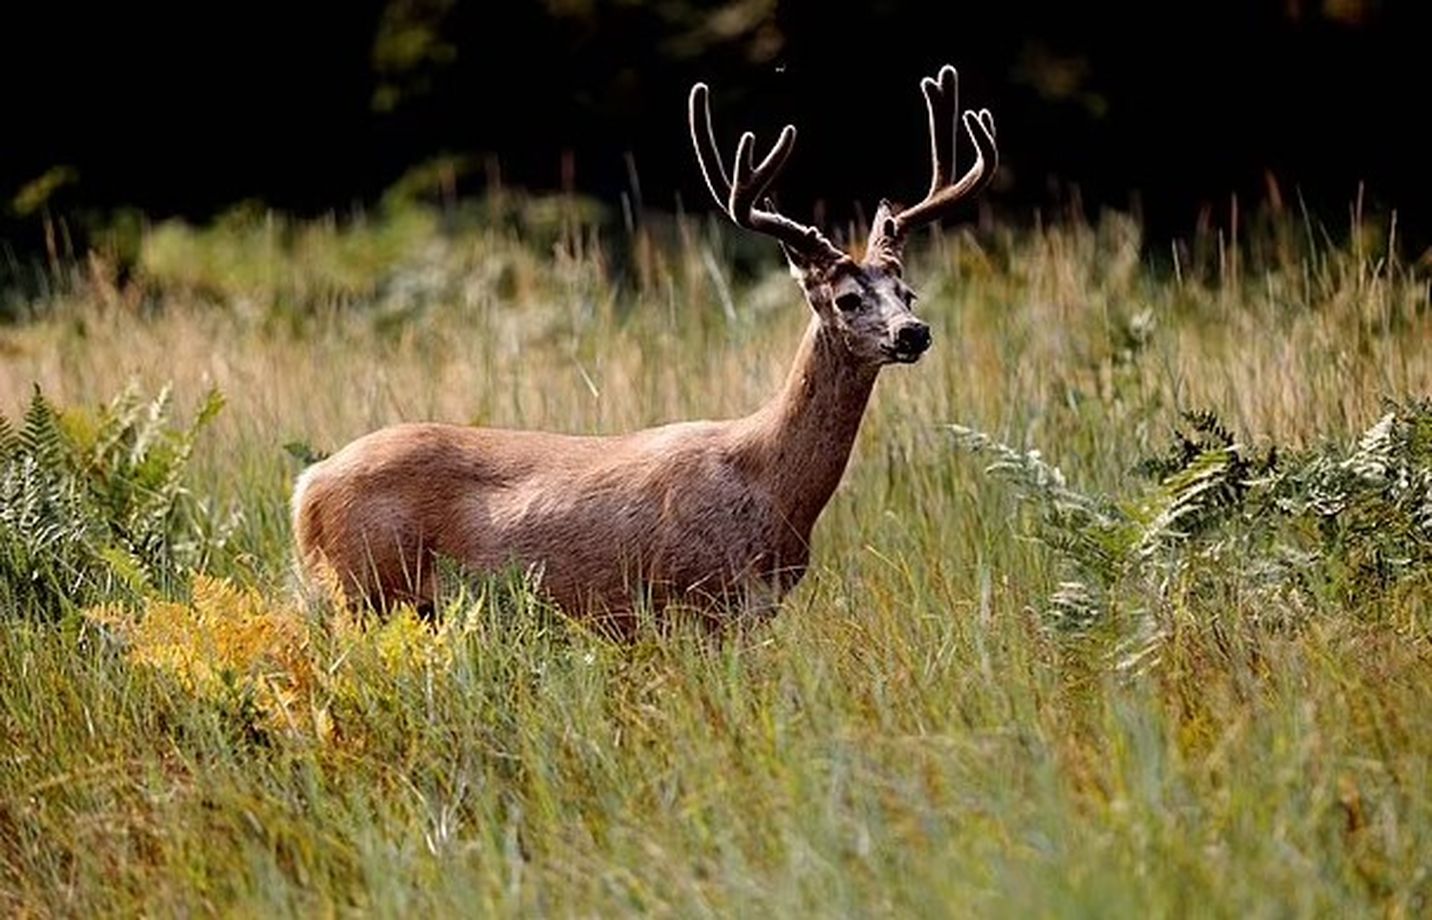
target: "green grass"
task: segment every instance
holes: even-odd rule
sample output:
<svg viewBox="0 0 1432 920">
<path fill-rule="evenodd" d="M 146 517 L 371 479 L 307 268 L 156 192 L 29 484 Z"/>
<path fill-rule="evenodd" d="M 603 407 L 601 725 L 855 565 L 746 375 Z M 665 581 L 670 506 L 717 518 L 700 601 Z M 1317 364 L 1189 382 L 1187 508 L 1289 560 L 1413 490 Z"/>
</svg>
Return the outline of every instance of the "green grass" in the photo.
<svg viewBox="0 0 1432 920">
<path fill-rule="evenodd" d="M 227 535 L 192 558 L 227 590 L 165 580 L 141 611 L 83 615 L 11 590 L 0 614 L 0 909 L 7 913 L 407 913 L 1219 916 L 1421 915 L 1432 909 L 1432 584 L 1421 556 L 1370 582 L 1341 567 L 1358 533 L 1303 534 L 1321 554 L 1322 589 L 1254 583 L 1211 542 L 1168 549 L 1170 564 L 1119 581 L 1091 625 L 1071 630 L 1050 612 L 1068 561 L 1040 539 L 1039 517 L 946 426 L 965 424 L 1061 467 L 1071 487 L 1124 505 L 1156 488 L 1136 471 L 1138 459 L 1164 454 L 1181 410 L 1211 409 L 1247 444 L 1297 457 L 1352 444 L 1385 414 L 1384 399 L 1432 394 L 1432 327 L 1426 278 L 1396 263 L 1368 225 L 1335 246 L 1310 227 L 1274 219 L 1237 254 L 1203 239 L 1160 268 L 1145 256 L 1137 227 L 1123 218 L 1028 232 L 944 233 L 910 267 L 937 344 L 920 366 L 889 370 L 880 382 L 844 483 L 817 527 L 812 571 L 772 624 L 715 644 L 682 633 L 617 647 L 547 612 L 517 584 L 483 584 L 450 600 L 442 626 L 362 624 L 294 597 L 286 499 L 297 466 L 285 443 L 328 449 L 383 423 L 421 418 L 594 433 L 749 411 L 774 390 L 807 319 L 797 291 L 758 241 L 691 223 L 652 222 L 633 235 L 594 232 L 586 215 L 558 200 L 404 209 L 349 223 L 301 223 L 240 212 L 214 228 L 150 227 L 122 284 L 105 254 L 74 263 L 0 335 L 0 413 L 17 425 L 37 382 L 54 405 L 93 412 L 134 381 L 148 395 L 169 384 L 185 424 L 216 386 L 227 404 L 197 437 L 185 480 L 193 504 Z"/>
</svg>

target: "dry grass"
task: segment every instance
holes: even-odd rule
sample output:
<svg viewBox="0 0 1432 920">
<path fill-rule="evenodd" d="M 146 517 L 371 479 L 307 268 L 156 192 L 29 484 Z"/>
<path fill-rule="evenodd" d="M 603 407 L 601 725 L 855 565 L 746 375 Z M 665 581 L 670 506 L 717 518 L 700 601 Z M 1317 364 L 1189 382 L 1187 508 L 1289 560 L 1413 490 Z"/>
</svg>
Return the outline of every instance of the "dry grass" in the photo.
<svg viewBox="0 0 1432 920">
<path fill-rule="evenodd" d="M 1046 551 L 1021 538 L 1013 502 L 939 427 L 959 421 L 1041 449 L 1085 488 L 1115 492 L 1131 479 L 1134 459 L 1159 449 L 1180 408 L 1213 408 L 1248 438 L 1295 446 L 1356 435 L 1379 417 L 1382 397 L 1432 393 L 1432 329 L 1426 280 L 1368 254 L 1364 243 L 1314 248 L 1271 234 L 1260 260 L 1234 274 L 1194 260 L 1166 273 L 1148 267 L 1130 221 L 985 236 L 947 232 L 911 268 L 937 346 L 921 365 L 884 374 L 844 484 L 817 529 L 813 572 L 771 627 L 714 648 L 681 636 L 620 649 L 564 625 L 512 587 L 455 600 L 442 652 L 383 666 L 383 642 L 439 642 L 439 637 L 338 625 L 320 609 L 295 610 L 288 581 L 288 440 L 329 448 L 383 423 L 423 418 L 606 433 L 678 418 L 742 414 L 772 393 L 807 319 L 794 286 L 778 272 L 746 274 L 747 242 L 683 227 L 604 250 L 589 231 L 564 230 L 551 253 L 481 223 L 452 226 L 424 211 L 366 225 L 290 227 L 263 248 L 264 222 L 199 232 L 170 227 L 146 240 L 133 288 L 119 289 L 89 265 L 29 322 L 0 328 L 0 412 L 14 417 L 37 381 L 57 403 L 99 404 L 135 377 L 150 391 L 171 380 L 182 405 L 217 384 L 229 403 L 200 446 L 191 487 L 241 510 L 240 530 L 215 573 L 236 585 L 163 607 L 152 628 L 167 643 L 249 623 L 209 677 L 235 692 L 196 692 L 181 655 L 145 659 L 143 632 L 0 613 L 0 907 L 23 912 L 369 912 L 1176 915 L 1422 914 L 1430 908 L 1432 833 L 1432 653 L 1425 579 L 1356 609 L 1316 611 L 1288 629 L 1263 628 L 1252 600 L 1175 591 L 1155 612 L 1167 635 L 1156 659 L 1129 670 L 1121 624 L 1071 636 L 1048 630 L 1039 613 L 1057 575 Z M 251 673 L 304 675 L 305 732 L 275 729 L 273 700 L 255 709 Z"/>
</svg>

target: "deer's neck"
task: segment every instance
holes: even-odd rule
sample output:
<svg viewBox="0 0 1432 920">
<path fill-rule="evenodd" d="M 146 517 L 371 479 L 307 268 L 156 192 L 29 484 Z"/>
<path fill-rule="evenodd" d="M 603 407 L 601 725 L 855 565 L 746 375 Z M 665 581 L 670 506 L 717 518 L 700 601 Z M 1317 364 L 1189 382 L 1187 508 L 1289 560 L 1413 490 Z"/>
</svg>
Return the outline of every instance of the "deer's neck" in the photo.
<svg viewBox="0 0 1432 920">
<path fill-rule="evenodd" d="M 856 362 L 834 332 L 813 320 L 803 339 L 790 372 L 778 396 L 751 417 L 750 439 L 761 460 L 760 467 L 784 512 L 788 523 L 805 539 L 842 477 L 879 369 Z"/>
</svg>

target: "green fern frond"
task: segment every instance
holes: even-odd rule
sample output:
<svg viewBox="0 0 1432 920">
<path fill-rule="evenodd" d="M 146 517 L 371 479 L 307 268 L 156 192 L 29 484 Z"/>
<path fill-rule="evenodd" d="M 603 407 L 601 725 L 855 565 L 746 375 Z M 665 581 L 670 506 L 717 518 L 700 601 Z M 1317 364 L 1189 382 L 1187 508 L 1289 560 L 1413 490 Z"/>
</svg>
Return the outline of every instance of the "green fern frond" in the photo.
<svg viewBox="0 0 1432 920">
<path fill-rule="evenodd" d="M 1215 413 L 1205 410 L 1183 411 L 1183 417 L 1201 438 L 1198 442 L 1205 450 L 1209 447 L 1232 447 L 1236 440 Z"/>
<path fill-rule="evenodd" d="M 66 452 L 63 438 L 54 409 L 45 398 L 38 385 L 36 384 L 18 436 L 20 452 L 34 458 L 41 468 L 50 469 L 58 468 L 64 461 Z"/>
<path fill-rule="evenodd" d="M 109 404 L 103 412 L 94 450 L 97 457 L 106 457 L 112 455 L 137 424 L 144 405 L 137 383 L 131 380 L 126 386 Z"/>
<path fill-rule="evenodd" d="M 1105 502 L 1070 489 L 1060 468 L 1045 461 L 1039 450 L 1020 451 L 982 432 L 954 423 L 945 427 L 954 435 L 957 446 L 967 452 L 991 454 L 994 459 L 986 468 L 986 472 L 998 475 L 1015 485 L 1023 497 L 1045 501 L 1061 513 L 1085 519 L 1100 526 L 1115 526 L 1119 514 Z"/>
<path fill-rule="evenodd" d="M 145 406 L 133 427 L 132 445 L 130 452 L 130 462 L 138 465 L 150 452 L 156 442 L 164 439 L 169 435 L 168 422 L 172 399 L 172 386 L 166 384 L 155 399 Z"/>
<path fill-rule="evenodd" d="M 1394 453 L 1396 449 L 1393 429 L 1398 416 L 1395 411 L 1389 411 L 1361 436 L 1354 452 L 1342 464 L 1358 476 L 1370 482 L 1377 483 L 1383 482 L 1395 465 Z"/>
<path fill-rule="evenodd" d="M 4 415 L 0 415 L 0 462 L 7 460 L 19 447 L 17 435 L 10 422 Z"/>
<path fill-rule="evenodd" d="M 1104 598 L 1101 590 L 1080 581 L 1063 581 L 1048 599 L 1047 618 L 1057 627 L 1072 630 L 1085 630 L 1097 622 L 1104 616 Z"/>
<path fill-rule="evenodd" d="M 1145 506 L 1145 530 L 1139 549 L 1140 555 L 1147 557 L 1159 551 L 1161 547 L 1183 540 L 1217 523 L 1220 515 L 1237 508 L 1248 486 L 1244 477 L 1246 468 L 1234 444 L 1226 447 L 1203 451 L 1181 469 L 1164 478 Z"/>
</svg>

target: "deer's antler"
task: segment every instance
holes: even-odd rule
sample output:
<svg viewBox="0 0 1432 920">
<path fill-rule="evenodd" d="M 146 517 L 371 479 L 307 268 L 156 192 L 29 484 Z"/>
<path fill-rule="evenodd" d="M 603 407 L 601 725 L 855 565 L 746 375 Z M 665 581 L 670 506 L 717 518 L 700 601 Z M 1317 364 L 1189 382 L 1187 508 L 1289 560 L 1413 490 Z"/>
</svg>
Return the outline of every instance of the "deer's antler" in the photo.
<svg viewBox="0 0 1432 920">
<path fill-rule="evenodd" d="M 711 122 L 708 87 L 702 82 L 692 87 L 689 99 L 689 120 L 696 156 L 707 186 L 716 202 L 737 225 L 774 237 L 790 250 L 809 261 L 827 265 L 848 257 L 813 226 L 801 224 L 775 211 L 769 198 L 763 198 L 765 192 L 785 164 L 794 146 L 796 131 L 792 125 L 785 126 L 772 149 L 758 165 L 753 165 L 754 134 L 748 131 L 742 134 L 737 146 L 733 173 L 729 176 L 721 159 Z M 756 207 L 757 199 L 762 199 L 763 207 Z"/>
<path fill-rule="evenodd" d="M 932 179 L 929 191 L 923 200 L 893 216 L 895 241 L 902 240 L 911 229 L 940 219 L 960 200 L 981 190 L 992 178 L 998 166 L 998 154 L 993 116 L 988 109 L 964 113 L 962 120 L 958 116 L 958 76 L 954 66 L 945 65 L 936 79 L 925 77 L 920 83 L 928 109 L 932 164 Z M 954 182 L 956 138 L 960 119 L 974 144 L 977 153 L 975 162 L 963 176 Z"/>
</svg>

